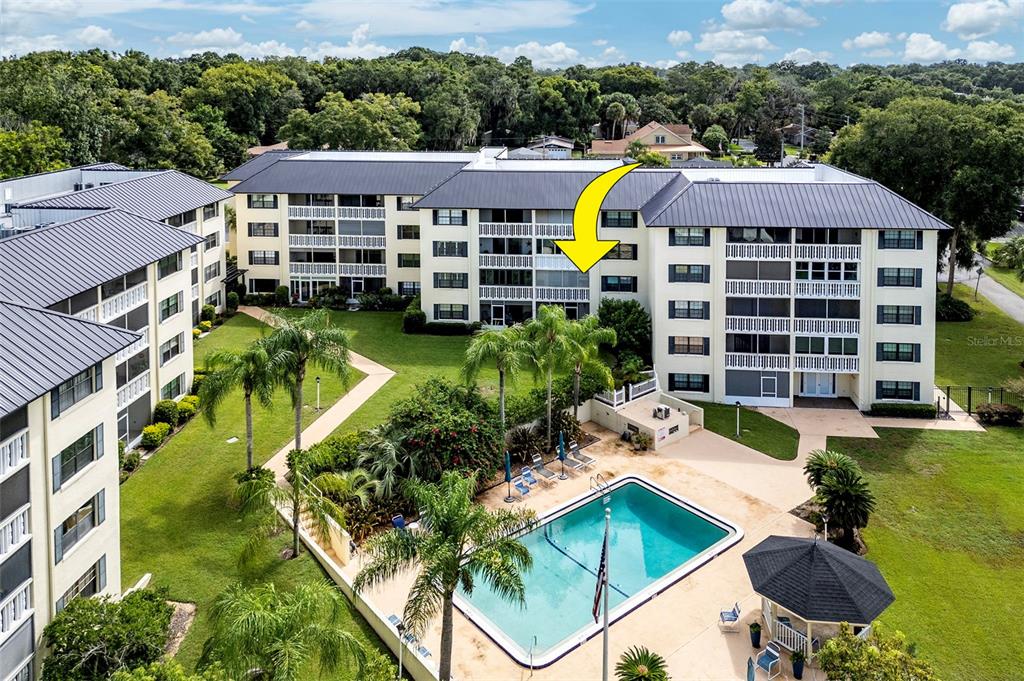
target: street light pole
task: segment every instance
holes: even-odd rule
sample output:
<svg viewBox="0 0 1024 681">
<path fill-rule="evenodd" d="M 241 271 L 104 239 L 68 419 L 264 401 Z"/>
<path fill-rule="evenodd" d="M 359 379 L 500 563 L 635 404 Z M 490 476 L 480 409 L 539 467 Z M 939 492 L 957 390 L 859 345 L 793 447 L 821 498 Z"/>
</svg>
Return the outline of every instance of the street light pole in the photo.
<svg viewBox="0 0 1024 681">
<path fill-rule="evenodd" d="M 736 411 L 736 426 L 735 435 L 738 440 L 740 437 L 740 409 L 741 405 L 740 401 L 735 401 Z"/>
<path fill-rule="evenodd" d="M 397 680 L 401 681 L 403 670 L 403 655 L 405 646 L 404 643 L 404 632 L 406 627 L 402 621 L 397 626 L 399 650 L 399 660 Z"/>
<path fill-rule="evenodd" d="M 320 392 L 321 379 L 318 375 L 316 378 L 317 395 L 316 402 L 316 411 L 319 412 L 321 407 Z"/>
</svg>

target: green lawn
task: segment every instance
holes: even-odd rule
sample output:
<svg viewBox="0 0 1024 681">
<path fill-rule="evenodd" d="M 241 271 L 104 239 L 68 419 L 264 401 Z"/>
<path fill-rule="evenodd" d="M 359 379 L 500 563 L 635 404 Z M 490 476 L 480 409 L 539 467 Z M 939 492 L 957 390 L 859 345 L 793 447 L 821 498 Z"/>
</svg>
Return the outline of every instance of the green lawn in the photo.
<svg viewBox="0 0 1024 681">
<path fill-rule="evenodd" d="M 243 578 L 255 582 L 272 581 L 284 589 L 307 579 L 326 578 L 316 562 L 306 554 L 294 561 L 281 562 L 275 554 L 289 542 L 286 533 L 277 540 L 273 552 L 250 574 L 240 575 L 235 563 L 247 535 L 247 525 L 227 503 L 234 484 L 231 476 L 245 466 L 243 401 L 239 398 L 226 400 L 214 429 L 197 417 L 181 430 L 121 487 L 122 581 L 126 588 L 147 572 L 153 573 L 153 584 L 170 588 L 171 598 L 198 603 L 200 612 L 178 656 L 188 668 L 194 666 L 209 631 L 208 611 L 211 600 L 232 582 Z M 287 394 L 279 390 L 272 409 L 255 408 L 255 455 L 258 462 L 266 461 L 292 438 L 293 416 Z M 265 331 L 263 324 L 241 313 L 196 344 L 196 364 L 200 367 L 206 354 L 215 349 L 242 347 Z M 346 390 L 338 378 L 322 375 L 321 406 L 331 406 Z M 366 642 L 380 643 L 353 609 L 349 627 Z M 307 402 L 316 400 L 315 378 L 309 377 L 305 391 Z M 310 408 L 303 417 L 306 425 L 314 420 L 315 413 Z M 356 372 L 350 379 L 351 386 L 363 377 Z M 234 435 L 240 441 L 229 445 L 225 441 Z"/>
<path fill-rule="evenodd" d="M 1024 298 L 1024 283 L 1018 277 L 1017 272 L 1009 268 L 992 265 L 985 268 L 985 274 L 1015 293 Z M 993 259 L 998 251 L 1002 247 L 1002 243 L 988 243 L 985 254 L 989 259 Z"/>
<path fill-rule="evenodd" d="M 953 295 L 968 302 L 976 311 L 976 317 L 970 322 L 940 322 L 936 324 L 936 385 L 1001 386 L 1007 379 L 1024 375 L 1024 371 L 1018 364 L 1024 357 L 1024 327 L 997 308 L 981 295 L 975 302 L 973 289 L 958 283 Z"/>
<path fill-rule="evenodd" d="M 829 438 L 829 448 L 845 452 L 859 460 L 878 499 L 878 508 L 865 532 L 869 558 L 878 564 L 896 595 L 896 602 L 880 617 L 883 622 L 904 632 L 922 657 L 933 663 L 942 681 L 1008 681 L 1021 678 L 1020 662 L 1024 659 L 1024 632 L 1017 609 L 1024 600 L 1024 504 L 1019 503 L 1024 484 L 1024 429 L 991 428 L 985 433 L 965 433 L 901 429 L 878 429 L 880 439 Z"/>
<path fill-rule="evenodd" d="M 741 436 L 736 438 L 736 407 L 732 405 L 694 401 L 693 403 L 704 409 L 704 428 L 764 453 L 773 458 L 783 460 L 793 460 L 797 457 L 799 435 L 796 430 L 762 413 L 741 406 L 740 418 Z"/>
</svg>

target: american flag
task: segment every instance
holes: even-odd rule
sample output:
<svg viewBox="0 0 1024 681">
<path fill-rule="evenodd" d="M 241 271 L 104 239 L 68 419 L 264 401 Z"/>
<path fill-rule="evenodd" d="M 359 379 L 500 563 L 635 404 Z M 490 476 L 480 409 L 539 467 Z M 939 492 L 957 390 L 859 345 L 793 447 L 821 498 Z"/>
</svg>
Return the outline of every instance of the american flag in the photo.
<svg viewBox="0 0 1024 681">
<path fill-rule="evenodd" d="M 604 589 L 606 587 L 607 575 L 607 560 L 608 538 L 608 532 L 606 526 L 604 537 L 602 551 L 597 574 L 597 583 L 592 612 L 595 623 L 599 621 L 599 613 L 601 609 L 601 600 Z"/>
</svg>

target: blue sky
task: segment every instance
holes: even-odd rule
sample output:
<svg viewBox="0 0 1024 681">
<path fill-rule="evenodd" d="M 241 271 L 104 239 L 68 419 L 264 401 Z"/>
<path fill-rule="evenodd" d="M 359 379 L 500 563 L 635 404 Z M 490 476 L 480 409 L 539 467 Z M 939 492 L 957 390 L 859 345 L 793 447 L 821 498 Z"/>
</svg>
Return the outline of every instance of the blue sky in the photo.
<svg viewBox="0 0 1024 681">
<path fill-rule="evenodd" d="M 374 57 L 413 45 L 489 54 L 508 62 L 520 55 L 530 57 L 538 67 L 562 67 L 577 63 L 593 65 L 633 61 L 664 66 L 690 59 L 735 65 L 751 62 L 766 64 L 786 58 L 801 62 L 823 59 L 839 64 L 916 62 L 927 63 L 948 59 L 1019 61 L 1024 50 L 1024 0 L 971 0 L 964 2 L 931 0 L 347 0 L 0 0 L 0 54 L 23 54 L 32 50 L 99 48 L 118 51 L 133 48 L 163 57 L 211 50 L 252 56 L 283 55 Z"/>
</svg>

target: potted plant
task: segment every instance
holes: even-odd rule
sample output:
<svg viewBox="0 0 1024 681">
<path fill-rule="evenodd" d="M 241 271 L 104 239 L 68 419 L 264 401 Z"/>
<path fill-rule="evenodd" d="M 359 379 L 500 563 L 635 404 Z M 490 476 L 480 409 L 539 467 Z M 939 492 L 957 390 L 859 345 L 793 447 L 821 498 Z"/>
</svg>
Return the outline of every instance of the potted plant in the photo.
<svg viewBox="0 0 1024 681">
<path fill-rule="evenodd" d="M 802 679 L 802 675 L 804 670 L 804 666 L 806 657 L 803 651 L 797 650 L 792 653 L 791 657 L 794 679 Z"/>
<path fill-rule="evenodd" d="M 760 624 L 756 622 L 749 625 L 751 643 L 753 648 L 759 649 L 760 645 L 762 628 Z"/>
<path fill-rule="evenodd" d="M 644 451 L 650 448 L 652 441 L 651 436 L 645 432 L 641 431 L 633 435 L 633 443 L 636 451 Z"/>
</svg>

